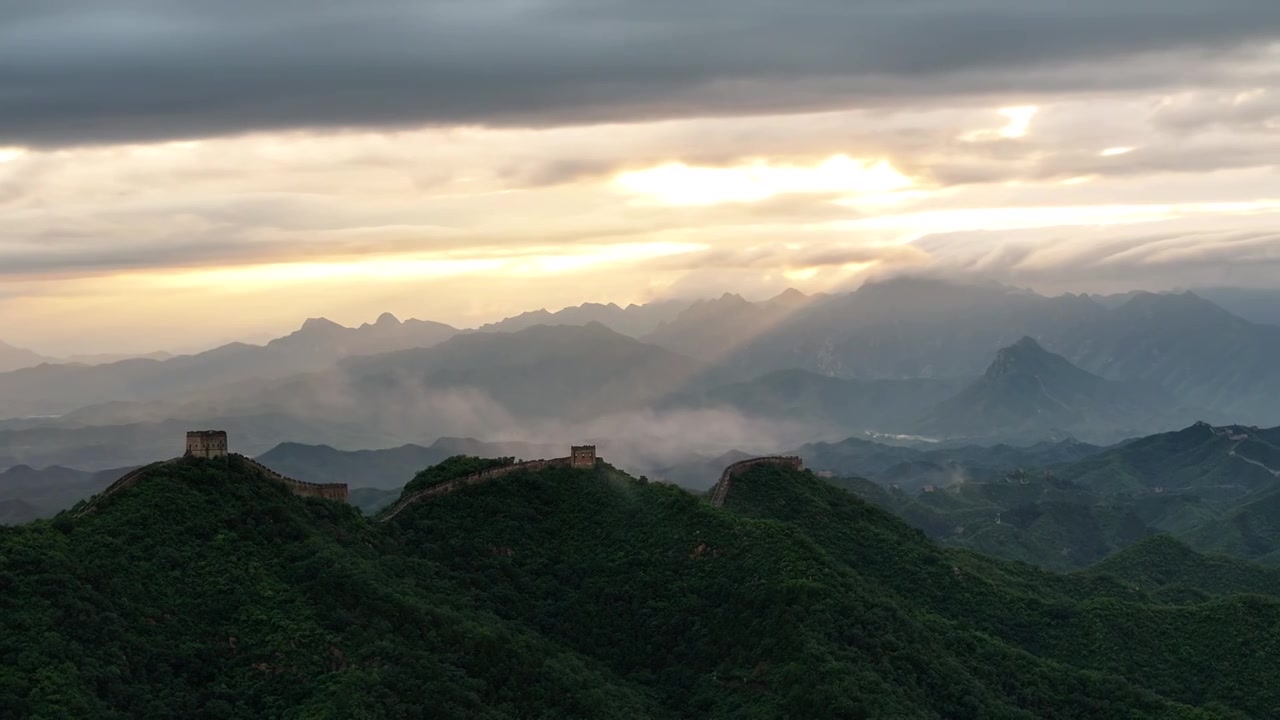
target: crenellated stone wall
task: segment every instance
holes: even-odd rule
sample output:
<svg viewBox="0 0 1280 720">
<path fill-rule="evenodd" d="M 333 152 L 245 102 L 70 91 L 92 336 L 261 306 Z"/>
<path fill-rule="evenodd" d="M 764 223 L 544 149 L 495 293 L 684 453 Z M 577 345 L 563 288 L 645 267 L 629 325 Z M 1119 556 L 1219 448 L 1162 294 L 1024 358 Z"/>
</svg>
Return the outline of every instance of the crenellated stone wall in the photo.
<svg viewBox="0 0 1280 720">
<path fill-rule="evenodd" d="M 285 484 L 294 495 L 327 499 L 347 503 L 349 496 L 348 486 L 344 484 L 319 484 L 296 480 L 283 475 L 250 458 L 237 454 L 231 454 L 238 459 L 243 461 L 270 479 Z M 118 479 L 100 493 L 75 515 L 77 519 L 94 511 L 98 504 L 135 484 L 143 477 L 150 472 L 179 461 L 170 460 L 151 464 L 131 471 Z M 183 457 L 199 457 L 188 454 Z"/>
<path fill-rule="evenodd" d="M 348 485 L 337 483 L 320 484 L 302 481 L 287 477 L 246 456 L 236 454 L 235 456 L 271 479 L 284 483 L 295 495 L 307 497 L 315 497 L 343 502 L 348 502 L 349 496 Z"/>
<path fill-rule="evenodd" d="M 572 446 L 570 456 L 560 458 L 535 460 L 499 466 L 431 486 L 399 500 L 382 513 L 377 521 L 384 522 L 391 520 L 406 508 L 431 497 L 448 494 L 457 490 L 518 472 L 532 472 L 551 467 L 571 467 L 580 468 L 593 467 L 604 461 L 596 455 L 595 446 Z"/>
<path fill-rule="evenodd" d="M 726 501 L 733 477 L 750 468 L 758 465 L 767 464 L 782 466 L 797 470 L 803 470 L 803 463 L 801 458 L 797 456 L 765 456 L 738 461 L 726 467 L 716 485 L 712 488 L 711 499 L 712 505 L 716 507 L 722 507 Z"/>
</svg>

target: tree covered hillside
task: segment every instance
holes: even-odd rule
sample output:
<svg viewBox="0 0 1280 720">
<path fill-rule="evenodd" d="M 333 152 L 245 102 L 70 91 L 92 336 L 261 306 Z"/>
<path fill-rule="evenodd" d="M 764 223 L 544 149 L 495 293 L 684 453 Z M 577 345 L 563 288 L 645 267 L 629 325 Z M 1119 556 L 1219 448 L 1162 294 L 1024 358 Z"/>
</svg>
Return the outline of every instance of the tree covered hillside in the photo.
<svg viewBox="0 0 1280 720">
<path fill-rule="evenodd" d="M 866 467 L 874 471 L 898 460 L 900 464 L 860 477 L 832 478 L 832 482 L 899 516 L 943 544 L 1065 571 L 1085 568 L 1118 551 L 1153 535 L 1169 534 L 1198 552 L 1229 556 L 1273 566 L 1280 563 L 1280 430 L 1237 426 L 1216 427 L 1200 422 L 1181 430 L 1136 439 L 1071 462 L 1037 461 L 1033 448 L 1007 458 L 1004 470 L 980 455 L 966 460 L 967 448 L 933 451 L 926 455 L 917 450 L 878 446 L 853 439 L 831 446 L 810 446 L 805 460 L 815 467 Z M 993 460 L 1002 454 L 991 448 L 984 454 Z M 1009 467 L 1021 458 L 1025 464 Z"/>
<path fill-rule="evenodd" d="M 1280 657 L 1280 598 L 1267 595 L 1210 597 L 1174 605 L 1113 575 L 1058 575 L 936 546 L 905 523 L 808 473 L 760 466 L 736 478 L 724 509 L 675 487 L 638 481 L 609 467 L 517 473 L 416 504 L 386 523 L 365 519 L 354 508 L 292 495 L 234 460 L 189 460 L 166 466 L 77 521 L 68 512 L 51 521 L 0 530 L 0 707 L 20 717 L 563 718 L 1241 718 L 1273 715 L 1280 704 L 1274 669 Z M 478 463 L 460 457 L 448 465 L 463 473 Z"/>
</svg>

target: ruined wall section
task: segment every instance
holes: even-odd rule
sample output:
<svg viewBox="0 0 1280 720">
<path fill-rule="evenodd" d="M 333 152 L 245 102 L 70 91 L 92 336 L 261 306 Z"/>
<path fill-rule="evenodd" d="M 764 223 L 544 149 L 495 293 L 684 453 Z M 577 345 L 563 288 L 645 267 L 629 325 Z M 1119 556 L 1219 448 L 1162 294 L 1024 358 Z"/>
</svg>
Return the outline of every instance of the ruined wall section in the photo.
<svg viewBox="0 0 1280 720">
<path fill-rule="evenodd" d="M 712 490 L 711 504 L 716 507 L 723 507 L 732 484 L 732 479 L 752 467 L 766 464 L 786 467 L 798 471 L 803 469 L 803 462 L 799 456 L 765 456 L 738 461 L 725 468 L 719 480 Z"/>
</svg>

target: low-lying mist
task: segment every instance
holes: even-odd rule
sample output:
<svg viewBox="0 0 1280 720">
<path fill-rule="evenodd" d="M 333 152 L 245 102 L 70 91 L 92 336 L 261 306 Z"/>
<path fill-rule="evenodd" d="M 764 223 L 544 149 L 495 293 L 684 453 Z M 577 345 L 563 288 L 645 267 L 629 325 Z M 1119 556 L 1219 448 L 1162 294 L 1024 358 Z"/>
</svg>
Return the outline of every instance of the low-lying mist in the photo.
<svg viewBox="0 0 1280 720">
<path fill-rule="evenodd" d="M 808 442 L 839 439 L 841 431 L 820 423 L 752 416 L 730 408 L 658 410 L 642 407 L 581 419 L 558 416 L 566 405 L 553 396 L 543 399 L 537 413 L 515 413 L 485 390 L 473 387 L 434 387 L 410 374 L 398 374 L 392 382 L 370 383 L 327 372 L 262 393 L 261 388 L 243 387 L 235 392 L 188 402 L 104 406 L 23 429 L 0 430 L 0 467 L 22 463 L 39 467 L 56 464 L 90 470 L 133 465 L 174 456 L 181 451 L 185 429 L 219 428 L 229 431 L 233 450 L 254 457 L 283 442 L 330 446 L 344 450 L 389 448 L 411 443 L 427 446 L 443 437 L 465 437 L 491 442 L 515 441 L 554 446 L 593 442 L 606 460 L 631 473 L 661 479 L 663 468 L 695 461 L 708 461 L 734 450 L 757 455 L 780 452 Z"/>
</svg>

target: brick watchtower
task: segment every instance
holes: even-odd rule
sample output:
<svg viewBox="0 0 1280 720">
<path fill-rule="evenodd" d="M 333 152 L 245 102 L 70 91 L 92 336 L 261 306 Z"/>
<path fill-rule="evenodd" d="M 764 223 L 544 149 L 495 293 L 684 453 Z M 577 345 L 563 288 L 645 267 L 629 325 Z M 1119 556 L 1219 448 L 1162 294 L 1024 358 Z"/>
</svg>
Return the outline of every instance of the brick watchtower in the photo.
<svg viewBox="0 0 1280 720">
<path fill-rule="evenodd" d="M 226 431 L 191 431 L 187 433 L 184 457 L 213 458 L 227 457 L 228 453 L 228 441 Z"/>
<path fill-rule="evenodd" d="M 576 468 L 590 468 L 595 466 L 597 461 L 596 448 L 594 445 L 585 445 L 583 446 L 571 446 L 570 465 Z"/>
</svg>

